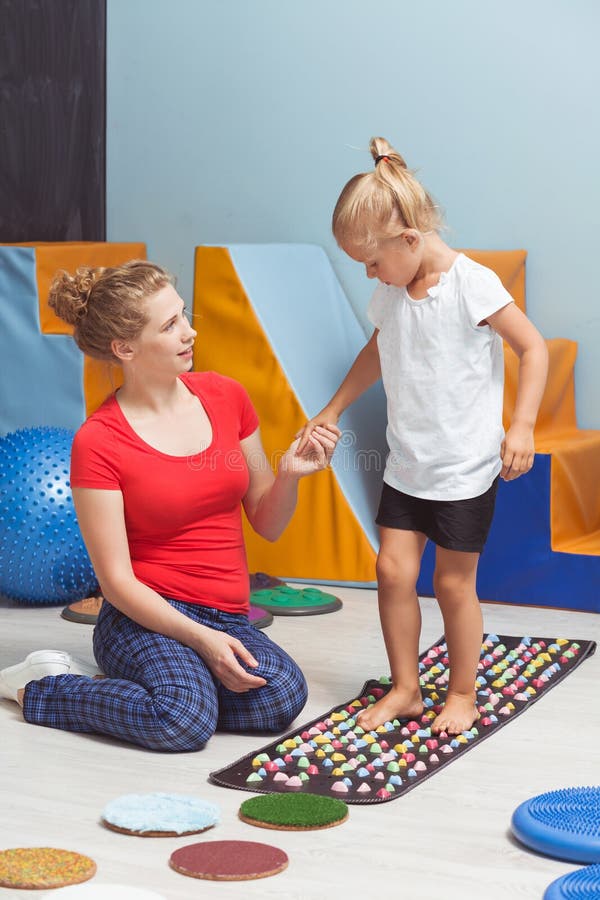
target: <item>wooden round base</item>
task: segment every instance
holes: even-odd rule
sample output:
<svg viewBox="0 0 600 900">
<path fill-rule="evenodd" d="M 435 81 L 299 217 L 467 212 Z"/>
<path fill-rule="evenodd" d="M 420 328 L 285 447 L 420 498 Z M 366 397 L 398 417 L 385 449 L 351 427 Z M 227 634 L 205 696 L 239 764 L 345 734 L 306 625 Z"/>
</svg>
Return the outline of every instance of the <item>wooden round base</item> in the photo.
<svg viewBox="0 0 600 900">
<path fill-rule="evenodd" d="M 169 831 L 143 831 L 127 829 L 113 824 L 103 818 L 101 818 L 101 824 L 108 829 L 123 834 L 141 837 L 184 837 L 202 833 L 211 829 L 212 825 L 206 827 L 183 832 Z"/>
</svg>

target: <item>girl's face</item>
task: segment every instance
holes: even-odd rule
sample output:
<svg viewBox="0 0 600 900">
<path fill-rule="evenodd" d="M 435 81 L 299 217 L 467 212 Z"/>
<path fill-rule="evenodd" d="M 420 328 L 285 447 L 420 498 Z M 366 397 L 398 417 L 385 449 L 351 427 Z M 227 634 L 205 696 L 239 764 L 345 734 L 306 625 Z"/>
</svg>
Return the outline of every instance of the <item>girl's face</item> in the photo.
<svg viewBox="0 0 600 900">
<path fill-rule="evenodd" d="M 377 278 L 383 283 L 399 287 L 405 287 L 411 284 L 417 276 L 422 259 L 423 243 L 422 236 L 416 231 L 411 229 L 405 231 L 399 236 L 383 240 L 371 249 L 366 249 L 357 245 L 345 245 L 341 248 L 354 260 L 364 264 L 366 272 L 368 278 Z"/>
<path fill-rule="evenodd" d="M 190 325 L 183 300 L 172 285 L 167 285 L 146 299 L 146 309 L 149 319 L 139 336 L 131 345 L 136 366 L 140 364 L 146 365 L 152 371 L 178 374 L 191 368 L 192 362 L 194 339 L 197 333 Z"/>
</svg>

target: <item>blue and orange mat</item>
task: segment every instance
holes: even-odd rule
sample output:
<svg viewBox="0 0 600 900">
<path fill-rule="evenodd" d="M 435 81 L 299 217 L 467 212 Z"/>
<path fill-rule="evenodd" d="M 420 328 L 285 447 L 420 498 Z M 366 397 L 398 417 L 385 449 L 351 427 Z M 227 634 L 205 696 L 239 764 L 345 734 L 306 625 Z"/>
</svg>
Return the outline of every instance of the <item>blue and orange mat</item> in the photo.
<svg viewBox="0 0 600 900">
<path fill-rule="evenodd" d="M 419 719 L 395 719 L 371 731 L 364 732 L 355 718 L 358 712 L 372 704 L 390 689 L 390 678 L 367 681 L 357 696 L 296 730 L 243 757 L 233 764 L 209 774 L 210 781 L 221 786 L 253 792 L 304 792 L 337 797 L 350 804 L 370 804 L 390 801 L 405 794 L 523 713 L 596 651 L 596 642 L 561 638 L 520 637 L 489 634 L 483 642 L 477 678 L 477 703 L 480 717 L 472 728 L 457 735 L 431 734 L 431 723 L 443 705 L 449 676 L 447 648 L 443 638 L 421 655 L 419 665 L 424 707 Z"/>
</svg>

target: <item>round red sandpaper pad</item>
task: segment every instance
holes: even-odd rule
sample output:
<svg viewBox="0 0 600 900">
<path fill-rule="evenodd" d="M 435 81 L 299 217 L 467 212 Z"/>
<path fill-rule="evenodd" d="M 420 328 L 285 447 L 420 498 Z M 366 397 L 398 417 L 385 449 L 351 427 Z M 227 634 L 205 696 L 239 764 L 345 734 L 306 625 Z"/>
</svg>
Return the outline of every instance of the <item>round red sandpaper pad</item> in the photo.
<svg viewBox="0 0 600 900">
<path fill-rule="evenodd" d="M 222 841 L 209 841 L 191 844 L 174 851 L 170 858 L 169 863 L 172 868 L 184 875 L 207 880 L 226 881 L 251 880 L 274 875 L 284 870 L 288 864 L 288 857 L 282 850 L 267 844 L 247 841 L 226 840 Z"/>
</svg>

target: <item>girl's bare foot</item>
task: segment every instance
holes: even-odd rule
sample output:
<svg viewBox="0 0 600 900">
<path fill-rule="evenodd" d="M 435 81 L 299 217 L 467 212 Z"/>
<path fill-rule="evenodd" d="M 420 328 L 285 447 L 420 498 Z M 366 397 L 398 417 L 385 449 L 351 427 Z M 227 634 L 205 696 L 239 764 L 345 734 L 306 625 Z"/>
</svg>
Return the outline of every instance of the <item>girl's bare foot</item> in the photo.
<svg viewBox="0 0 600 900">
<path fill-rule="evenodd" d="M 449 691 L 443 708 L 432 724 L 431 728 L 433 733 L 439 733 L 443 731 L 450 735 L 459 734 L 463 731 L 470 729 L 474 723 L 479 717 L 479 713 L 475 705 L 473 694 L 465 695 L 454 693 Z"/>
<path fill-rule="evenodd" d="M 391 721 L 395 718 L 413 718 L 421 715 L 423 708 L 422 696 L 419 689 L 408 689 L 392 687 L 390 691 L 374 704 L 357 715 L 356 720 L 357 724 L 366 731 L 373 730 L 387 721 Z"/>
<path fill-rule="evenodd" d="M 18 703 L 21 708 L 23 707 L 23 701 L 25 689 L 21 688 L 17 690 L 16 694 L 16 698 Z"/>
</svg>

